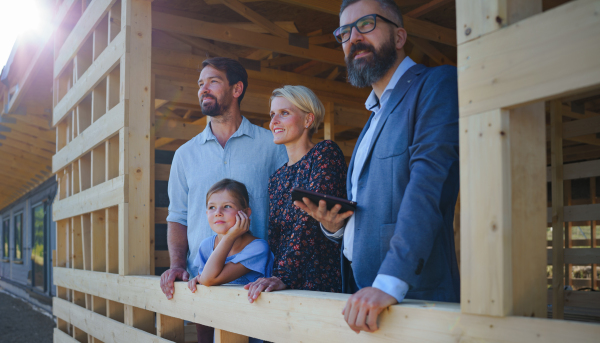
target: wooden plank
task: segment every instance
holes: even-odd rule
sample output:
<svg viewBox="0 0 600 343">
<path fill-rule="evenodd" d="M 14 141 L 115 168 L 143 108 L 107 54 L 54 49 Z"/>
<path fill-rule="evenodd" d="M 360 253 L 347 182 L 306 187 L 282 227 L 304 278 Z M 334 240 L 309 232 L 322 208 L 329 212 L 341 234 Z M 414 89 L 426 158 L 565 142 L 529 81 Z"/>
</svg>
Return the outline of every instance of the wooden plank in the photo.
<svg viewBox="0 0 600 343">
<path fill-rule="evenodd" d="M 156 318 L 157 336 L 164 338 L 177 343 L 185 343 L 184 322 L 182 319 L 172 317 L 157 313 Z"/>
<path fill-rule="evenodd" d="M 76 105 L 95 88 L 119 62 L 121 57 L 125 51 L 125 33 L 121 32 L 108 46 L 79 79 L 78 81 L 60 101 L 55 107 L 53 113 L 53 117 L 52 124 L 56 125 L 63 120 L 67 113 L 71 111 Z"/>
<path fill-rule="evenodd" d="M 105 231 L 106 235 L 106 272 L 111 273 L 118 273 L 119 254 L 118 237 L 118 207 L 112 207 L 106 209 L 106 227 Z"/>
<path fill-rule="evenodd" d="M 53 218 L 54 221 L 56 221 L 56 266 L 59 267 L 66 267 L 67 263 L 67 230 L 68 224 L 66 220 L 60 220 Z"/>
<path fill-rule="evenodd" d="M 158 163 L 156 164 L 155 165 L 155 180 L 160 181 L 168 181 L 170 173 L 171 165 L 167 164 L 162 164 Z"/>
<path fill-rule="evenodd" d="M 288 39 L 256 33 L 219 24 L 213 23 L 181 17 L 154 11 L 152 24 L 154 29 L 208 39 L 210 39 L 253 48 L 267 50 L 304 58 L 311 59 L 342 66 L 345 66 L 344 57 L 343 52 L 336 50 L 310 44 L 308 49 L 295 46 L 289 44 Z"/>
<path fill-rule="evenodd" d="M 600 115 L 595 117 L 587 118 L 563 123 L 563 139 L 593 134 L 600 132 Z"/>
<path fill-rule="evenodd" d="M 405 14 L 406 18 L 407 17 L 417 18 L 433 11 L 439 8 L 452 2 L 454 1 L 452 0 L 432 0 L 416 8 Z"/>
<path fill-rule="evenodd" d="M 563 173 L 562 128 L 562 107 L 559 101 L 556 100 L 551 102 L 551 156 L 552 178 L 552 214 L 551 221 L 552 225 L 553 255 L 553 281 L 552 286 L 553 292 L 552 311 L 554 319 L 562 319 L 564 315 L 564 264 L 563 243 L 564 214 Z"/>
<path fill-rule="evenodd" d="M 91 236 L 92 232 L 91 225 L 91 217 L 89 213 L 84 213 L 79 217 L 81 222 L 82 234 L 82 249 L 83 261 L 84 269 L 90 271 L 92 265 L 91 261 L 92 257 L 92 251 L 91 243 L 92 239 Z"/>
<path fill-rule="evenodd" d="M 334 104 L 330 102 L 324 103 L 325 107 L 324 128 L 324 140 L 335 140 L 335 113 Z"/>
<path fill-rule="evenodd" d="M 533 102 L 556 98 L 600 87 L 600 59 L 596 58 L 600 53 L 600 44 L 596 44 L 600 31 L 600 16 L 597 16 L 597 2 L 590 0 L 583 0 L 568 3 L 487 35 L 484 39 L 475 40 L 462 44 L 458 52 L 459 97 L 460 115 L 465 116 L 477 114 L 497 108 L 510 108 Z M 555 35 L 540 35 L 539 32 L 550 32 L 557 27 L 565 27 Z M 556 51 L 556 40 L 564 43 L 560 51 Z M 578 51 L 575 56 L 570 51 Z"/>
<path fill-rule="evenodd" d="M 106 343 L 137 342 L 162 342 L 166 343 L 171 341 L 153 335 L 98 314 L 57 298 L 53 298 L 53 314 L 56 316 L 68 321 L 98 339 Z"/>
<path fill-rule="evenodd" d="M 273 35 L 278 36 L 282 38 L 288 39 L 289 35 L 287 32 L 264 17 L 243 4 L 239 1 L 235 0 L 220 0 L 221 3 L 239 14 L 255 24 L 263 28 Z"/>
<path fill-rule="evenodd" d="M 600 249 L 594 248 L 568 248 L 563 250 L 564 256 L 564 262 L 567 264 L 585 265 L 588 264 L 600 264 Z M 552 249 L 547 249 L 547 256 L 546 261 L 548 265 L 552 265 Z"/>
<path fill-rule="evenodd" d="M 600 204 L 586 204 L 588 205 L 583 205 L 563 206 L 563 217 L 563 222 L 575 222 L 595 220 L 600 220 Z M 553 216 L 553 208 L 548 207 L 547 210 L 547 221 L 548 223 L 552 222 Z"/>
<path fill-rule="evenodd" d="M 600 306 L 600 292 L 572 291 L 565 291 L 564 301 L 566 306 L 582 308 L 587 308 L 598 309 Z M 552 302 L 552 290 L 548 290 L 548 303 L 551 304 Z"/>
<path fill-rule="evenodd" d="M 89 9 L 84 12 L 81 17 L 64 42 L 57 54 L 54 63 L 54 78 L 56 79 L 64 70 L 69 62 L 74 58 L 78 51 L 87 39 L 91 35 L 93 30 L 109 10 L 116 0 L 98 0 L 90 4 Z"/>
<path fill-rule="evenodd" d="M 205 129 L 206 123 L 206 118 L 204 117 L 199 119 L 197 123 L 191 123 L 181 122 L 173 120 L 166 120 L 157 122 L 156 127 L 156 137 L 177 139 L 190 140 L 200 133 Z"/>
<path fill-rule="evenodd" d="M 595 160 L 593 161 L 587 161 L 575 163 L 565 164 L 563 166 L 563 179 L 568 180 L 586 178 L 591 178 L 600 176 L 600 160 Z M 551 182 L 551 167 L 547 167 L 547 182 Z"/>
<path fill-rule="evenodd" d="M 336 342 L 387 342 L 391 341 L 414 342 L 447 342 L 484 340 L 488 342 L 530 342 L 534 340 L 548 342 L 595 342 L 600 332 L 600 326 L 593 324 L 534 318 L 480 316 L 460 313 L 458 304 L 405 300 L 402 305 L 393 305 L 379 317 L 380 330 L 374 334 L 358 335 L 348 329 L 341 312 L 349 296 L 345 294 L 291 290 L 262 294 L 255 304 L 248 304 L 246 291 L 240 286 L 199 287 L 196 293 L 188 292 L 186 282 L 175 282 L 175 297 L 167 302 L 159 286 L 160 276 L 121 276 L 110 274 L 54 268 L 55 280 L 58 286 L 83 290 L 95 295 L 100 294 L 110 300 L 119 299 L 127 304 L 181 319 L 212 326 L 227 331 L 271 341 Z"/>
<path fill-rule="evenodd" d="M 473 40 L 498 30 L 506 25 L 507 11 L 507 6 L 506 1 L 501 0 L 483 1 L 472 2 L 467 0 L 456 0 L 456 10 L 457 42 L 459 46 L 467 42 Z"/>
<path fill-rule="evenodd" d="M 428 41 L 424 39 L 416 37 L 410 37 L 408 40 L 427 55 L 435 62 L 441 65 L 445 65 L 444 64 L 456 66 L 456 63 L 455 63 L 436 48 Z"/>
<path fill-rule="evenodd" d="M 459 125 L 460 156 L 461 208 L 461 311 L 465 313 L 485 315 L 504 316 L 511 314 L 513 309 L 512 292 L 513 288 L 511 251 L 511 180 L 509 128 L 509 112 L 504 110 L 496 110 L 473 116 L 460 118 Z"/>
<path fill-rule="evenodd" d="M 72 247 L 71 248 L 72 257 L 71 262 L 71 267 L 77 269 L 82 269 L 84 268 L 82 244 L 82 230 L 81 221 L 79 217 L 73 217 L 67 220 L 71 220 L 70 226 L 72 235 L 71 242 Z"/>
<path fill-rule="evenodd" d="M 259 33 L 269 33 L 266 29 L 260 26 L 253 23 L 247 22 L 227 22 L 222 24 L 224 25 L 237 28 Z M 273 23 L 279 27 L 287 32 L 292 33 L 298 33 L 298 29 L 293 21 L 274 21 Z"/>
<path fill-rule="evenodd" d="M 456 31 L 429 22 L 405 16 L 403 18 L 405 28 L 408 34 L 444 44 L 454 46 L 456 46 Z M 338 16 L 342 1 L 340 0 L 331 0 L 327 1 L 317 0 L 277 0 L 279 1 L 288 3 L 302 7 L 307 7 L 319 11 L 332 14 Z"/>
<path fill-rule="evenodd" d="M 547 308 L 545 292 L 547 288 L 545 251 L 546 247 L 546 221 L 544 217 L 546 209 L 546 183 L 544 179 L 546 160 L 546 145 L 544 125 L 545 121 L 545 114 L 544 103 L 540 102 L 510 111 L 509 117 L 510 135 L 511 200 L 512 232 L 512 278 L 513 286 L 512 295 L 513 307 L 512 314 L 530 317 L 547 318 Z"/>
<path fill-rule="evenodd" d="M 66 333 L 62 331 L 57 327 L 58 328 L 54 328 L 53 333 L 53 342 L 58 343 L 79 343 L 77 340 L 70 336 Z"/>
<path fill-rule="evenodd" d="M 106 262 L 106 246 L 107 242 L 106 237 L 106 210 L 102 210 L 98 211 L 91 212 L 91 270 L 102 272 L 106 272 L 107 265 Z"/>
<path fill-rule="evenodd" d="M 53 206 L 53 219 L 56 221 L 113 206 L 124 202 L 127 198 L 123 191 L 128 184 L 126 175 L 122 175 L 109 181 L 97 186 L 83 191 L 66 199 L 55 202 Z"/>
<path fill-rule="evenodd" d="M 154 325 L 155 323 L 155 313 L 147 310 L 130 305 L 124 304 L 124 311 L 125 325 L 127 325 L 146 332 L 151 334 L 155 333 L 156 329 Z"/>
<path fill-rule="evenodd" d="M 214 335 L 214 339 L 215 343 L 248 343 L 249 341 L 249 337 L 230 332 L 218 329 L 215 329 Z"/>
<path fill-rule="evenodd" d="M 151 92 L 151 65 L 152 23 L 160 20 L 160 18 L 152 18 L 151 2 L 144 0 L 127 0 L 121 2 L 123 23 L 126 28 L 123 33 L 127 34 L 127 52 L 122 56 L 120 64 L 120 75 L 122 82 L 122 98 L 128 101 L 127 141 L 123 145 L 123 153 L 122 158 L 126 166 L 125 174 L 129 181 L 125 186 L 125 193 L 128 198 L 124 201 L 127 205 L 123 225 L 119 227 L 120 234 L 119 239 L 120 252 L 122 253 L 119 269 L 119 274 L 151 274 L 150 266 L 152 262 L 150 249 L 151 245 L 150 226 L 151 204 L 151 160 L 150 143 L 153 108 Z"/>
</svg>

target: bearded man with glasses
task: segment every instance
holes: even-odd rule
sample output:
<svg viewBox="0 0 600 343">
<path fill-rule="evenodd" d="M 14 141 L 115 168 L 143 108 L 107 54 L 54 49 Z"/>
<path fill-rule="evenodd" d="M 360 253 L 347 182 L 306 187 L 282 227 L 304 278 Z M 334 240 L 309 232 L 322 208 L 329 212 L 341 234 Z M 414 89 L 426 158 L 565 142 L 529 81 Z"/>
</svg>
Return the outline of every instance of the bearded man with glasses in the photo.
<svg viewBox="0 0 600 343">
<path fill-rule="evenodd" d="M 350 83 L 357 87 L 373 87 L 365 106 L 372 114 L 359 137 L 348 169 L 347 190 L 348 197 L 359 204 L 356 211 L 339 214 L 339 205 L 328 211 L 324 201 L 317 205 L 306 199 L 296 204 L 320 222 L 324 233 L 330 239 L 343 242 L 342 261 L 343 285 L 345 292 L 353 294 L 342 311 L 351 330 L 372 332 L 378 330 L 377 317 L 384 309 L 407 298 L 435 301 L 459 302 L 459 276 L 453 234 L 454 209 L 459 189 L 457 72 L 455 67 L 445 66 L 430 68 L 415 63 L 403 52 L 407 37 L 399 8 L 393 0 L 343 0 L 340 13 L 340 27 L 334 31 L 335 38 L 342 44 Z"/>
</svg>

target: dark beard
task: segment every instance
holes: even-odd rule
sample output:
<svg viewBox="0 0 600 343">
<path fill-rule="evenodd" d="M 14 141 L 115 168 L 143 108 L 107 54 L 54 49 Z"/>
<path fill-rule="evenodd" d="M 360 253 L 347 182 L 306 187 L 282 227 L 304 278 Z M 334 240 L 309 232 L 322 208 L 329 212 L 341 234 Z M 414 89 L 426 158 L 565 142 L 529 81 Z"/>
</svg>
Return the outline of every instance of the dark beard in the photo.
<svg viewBox="0 0 600 343">
<path fill-rule="evenodd" d="M 218 116 L 222 114 L 222 108 L 215 96 L 204 94 L 200 99 L 200 103 L 201 109 L 203 114 L 207 116 L 214 117 Z M 203 99 L 206 98 L 211 98 L 215 101 L 213 103 L 205 105 L 203 103 Z"/>
<path fill-rule="evenodd" d="M 347 67 L 348 80 L 353 86 L 361 88 L 370 86 L 381 79 L 389 70 L 393 66 L 397 59 L 397 52 L 394 41 L 393 35 L 389 41 L 382 45 L 380 49 L 376 51 L 373 46 L 360 42 L 352 46 L 349 55 L 345 59 Z M 362 50 L 372 52 L 372 57 L 365 57 L 358 60 L 353 59 L 355 52 Z"/>
</svg>

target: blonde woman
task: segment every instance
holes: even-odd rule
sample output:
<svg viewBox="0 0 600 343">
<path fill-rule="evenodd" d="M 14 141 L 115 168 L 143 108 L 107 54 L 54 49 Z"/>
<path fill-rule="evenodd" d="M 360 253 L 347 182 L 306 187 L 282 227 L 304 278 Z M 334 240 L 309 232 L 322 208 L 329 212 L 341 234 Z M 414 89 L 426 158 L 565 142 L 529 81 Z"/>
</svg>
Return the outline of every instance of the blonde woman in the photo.
<svg viewBox="0 0 600 343">
<path fill-rule="evenodd" d="M 328 140 L 314 144 L 311 140 L 312 135 L 317 132 L 325 113 L 324 106 L 311 90 L 303 86 L 285 86 L 273 91 L 270 101 L 270 128 L 274 136 L 274 143 L 286 146 L 289 161 L 270 176 L 269 189 L 269 246 L 275 257 L 272 277 L 259 279 L 245 286 L 249 290 L 248 297 L 250 302 L 255 301 L 262 291 L 273 291 L 285 289 L 296 289 L 333 292 L 341 292 L 340 245 L 327 239 L 321 230 L 318 222 L 292 203 L 291 188 L 297 187 L 346 199 L 346 178 L 347 168 L 343 154 L 337 144 Z"/>
</svg>

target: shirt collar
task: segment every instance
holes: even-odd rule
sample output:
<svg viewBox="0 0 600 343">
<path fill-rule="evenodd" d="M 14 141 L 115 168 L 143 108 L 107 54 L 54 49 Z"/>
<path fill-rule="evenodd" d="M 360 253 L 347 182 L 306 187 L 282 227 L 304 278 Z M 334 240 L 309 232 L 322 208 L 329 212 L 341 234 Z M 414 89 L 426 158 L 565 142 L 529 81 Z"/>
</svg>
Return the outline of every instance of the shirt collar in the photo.
<svg viewBox="0 0 600 343">
<path fill-rule="evenodd" d="M 230 138 L 241 137 L 239 136 L 245 135 L 253 139 L 255 135 L 255 127 L 242 115 L 242 122 L 237 130 Z M 217 139 L 214 135 L 212 131 L 210 122 L 199 136 L 198 136 L 200 144 L 203 144 L 210 140 L 214 140 L 217 141 Z"/>
<path fill-rule="evenodd" d="M 407 70 L 416 64 L 410 57 L 406 56 L 402 62 L 400 63 L 386 87 L 382 95 L 381 103 L 374 91 L 371 92 L 365 103 L 366 110 L 373 111 L 378 108 L 382 108 L 382 103 L 386 103 L 387 98 L 386 94 L 393 90 L 400 79 Z"/>
</svg>

